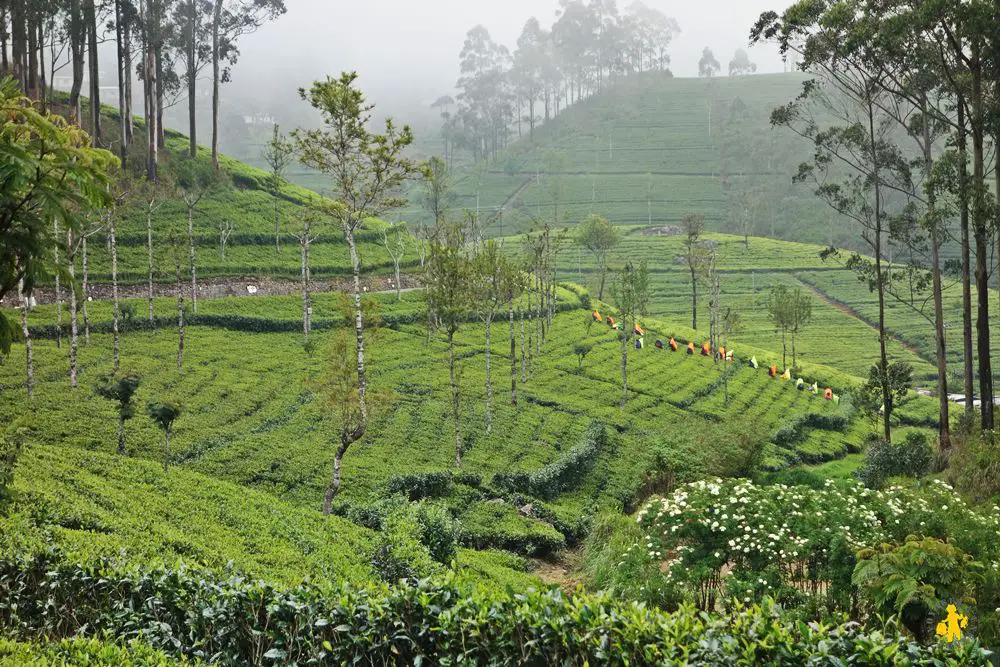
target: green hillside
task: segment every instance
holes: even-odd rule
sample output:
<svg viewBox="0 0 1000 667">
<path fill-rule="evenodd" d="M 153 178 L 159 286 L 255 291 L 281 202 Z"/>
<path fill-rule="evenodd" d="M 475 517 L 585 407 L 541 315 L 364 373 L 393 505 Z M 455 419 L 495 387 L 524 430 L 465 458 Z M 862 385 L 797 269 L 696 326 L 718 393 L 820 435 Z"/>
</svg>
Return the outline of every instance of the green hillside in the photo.
<svg viewBox="0 0 1000 667">
<path fill-rule="evenodd" d="M 455 176 L 457 209 L 478 209 L 493 218 L 488 231 L 499 236 L 532 227 L 533 219 L 559 220 L 554 226 L 574 225 L 591 213 L 600 213 L 616 224 L 676 225 L 687 214 L 703 214 L 713 231 L 739 231 L 737 211 L 743 207 L 742 192 L 751 192 L 752 233 L 773 238 L 840 245 L 854 240 L 846 225 L 831 224 L 832 215 L 806 185 L 792 185 L 791 178 L 799 163 L 809 158 L 809 144 L 785 131 L 770 128 L 770 111 L 799 94 L 803 78 L 799 73 L 699 79 L 672 78 L 656 72 L 630 78 L 574 106 L 537 130 L 533 141 L 525 137 L 513 143 L 499 162 L 459 168 Z M 426 215 L 415 205 L 403 213 L 407 219 L 417 220 Z"/>
</svg>

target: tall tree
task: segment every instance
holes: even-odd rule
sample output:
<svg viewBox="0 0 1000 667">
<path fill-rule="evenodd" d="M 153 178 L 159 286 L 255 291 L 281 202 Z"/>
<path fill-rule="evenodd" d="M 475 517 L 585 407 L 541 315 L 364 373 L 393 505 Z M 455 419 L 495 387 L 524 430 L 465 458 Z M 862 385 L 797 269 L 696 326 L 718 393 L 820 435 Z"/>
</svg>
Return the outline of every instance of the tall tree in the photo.
<svg viewBox="0 0 1000 667">
<path fill-rule="evenodd" d="M 862 238 L 871 251 L 871 258 L 857 253 L 852 254 L 846 265 L 866 281 L 878 297 L 879 368 L 889 369 L 885 307 L 887 277 L 884 262 L 884 244 L 889 231 L 888 192 L 905 190 L 909 181 L 909 164 L 892 137 L 893 122 L 883 110 L 892 104 L 891 97 L 879 85 L 880 72 L 872 67 L 863 50 L 852 51 L 822 24 L 813 24 L 814 15 L 803 21 L 797 13 L 790 11 L 784 18 L 770 12 L 762 16 L 752 33 L 752 40 L 779 36 L 784 51 L 796 43 L 805 42 L 801 68 L 820 77 L 804 84 L 802 93 L 794 102 L 774 110 L 771 124 L 787 127 L 814 145 L 814 163 L 801 165 L 795 179 L 800 182 L 814 182 L 816 195 L 838 213 L 863 229 Z M 882 373 L 884 404 L 890 405 L 890 373 Z M 891 424 L 887 409 L 883 425 L 885 441 L 891 441 Z M 821 127 L 819 116 L 837 124 Z M 824 257 L 836 255 L 836 249 L 824 250 Z"/>
<path fill-rule="evenodd" d="M 474 260 L 472 268 L 472 303 L 485 328 L 485 360 L 486 368 L 485 387 L 486 393 L 485 414 L 487 434 L 492 432 L 492 401 L 493 397 L 491 371 L 491 326 L 494 319 L 500 311 L 500 307 L 507 299 L 509 288 L 511 267 L 502 251 L 501 244 L 494 240 L 489 240 L 484 243 Z"/>
<path fill-rule="evenodd" d="M 700 77 L 712 77 L 722 68 L 709 47 L 705 47 L 702 52 L 698 65 L 698 72 Z"/>
<path fill-rule="evenodd" d="M 688 269 L 690 275 L 692 292 L 692 329 L 697 330 L 698 287 L 699 277 L 704 268 L 706 261 L 705 252 L 700 240 L 704 229 L 704 219 L 702 215 L 686 215 L 682 220 L 682 229 L 684 234 L 683 245 L 684 252 L 681 256 L 682 261 Z"/>
<path fill-rule="evenodd" d="M 401 300 L 401 281 L 400 268 L 401 262 L 405 254 L 409 236 L 407 232 L 406 223 L 401 222 L 394 225 L 383 227 L 381 231 L 381 238 L 382 244 L 390 258 L 393 264 L 394 272 L 394 282 L 397 300 Z"/>
<path fill-rule="evenodd" d="M 733 59 L 729 62 L 728 69 L 729 76 L 737 76 L 750 74 L 756 72 L 757 68 L 756 64 L 750 61 L 747 51 L 743 48 L 737 48 L 734 55 Z"/>
<path fill-rule="evenodd" d="M 765 305 L 769 318 L 777 331 L 781 331 L 782 343 L 782 369 L 788 368 L 787 361 L 787 335 L 792 325 L 791 302 L 792 304 L 791 291 L 787 285 L 781 283 L 772 287 L 766 298 Z"/>
<path fill-rule="evenodd" d="M 424 278 L 426 307 L 433 317 L 428 319 L 436 330 L 443 330 L 449 348 L 449 375 L 451 391 L 451 401 L 455 440 L 455 467 L 461 467 L 463 448 L 461 428 L 461 400 L 455 351 L 455 336 L 472 308 L 472 291 L 473 271 L 472 264 L 465 253 L 467 238 L 467 227 L 461 224 L 444 223 L 436 232 L 432 241 Z"/>
<path fill-rule="evenodd" d="M 646 314 L 650 300 L 647 263 L 643 258 L 637 266 L 628 260 L 613 282 L 611 288 L 612 301 L 620 314 L 621 328 L 618 334 L 621 350 L 621 366 L 623 389 L 621 407 L 624 408 L 628 398 L 627 365 L 629 344 L 639 323 L 638 318 Z"/>
<path fill-rule="evenodd" d="M 604 288 L 606 279 L 608 254 L 621 243 L 621 234 L 611 224 L 608 220 L 596 214 L 590 214 L 577 230 L 577 241 L 579 245 L 593 254 L 600 278 L 598 300 L 603 299 Z"/>
<path fill-rule="evenodd" d="M 281 195 L 281 188 L 285 181 L 284 176 L 288 166 L 294 159 L 294 145 L 280 132 L 278 124 L 274 124 L 272 137 L 265 145 L 261 154 L 269 169 L 269 176 L 268 183 L 273 199 L 273 216 L 276 254 L 280 254 L 280 213 L 279 206 Z"/>
<path fill-rule="evenodd" d="M 373 108 L 355 85 L 357 73 L 342 73 L 339 78 L 315 82 L 310 90 L 300 89 L 301 97 L 321 113 L 325 129 L 295 130 L 293 137 L 299 158 L 304 164 L 321 172 L 331 178 L 333 191 L 340 204 L 333 215 L 343 229 L 351 256 L 355 310 L 354 321 L 356 345 L 359 427 L 350 434 L 353 438 L 344 448 L 362 437 L 367 427 L 367 409 L 365 401 L 367 385 L 364 357 L 364 322 L 361 304 L 361 261 L 354 234 L 367 218 L 377 216 L 404 203 L 396 194 L 401 186 L 418 172 L 416 165 L 402 153 L 413 143 L 413 135 L 408 125 L 399 129 L 391 119 L 386 120 L 383 134 L 372 133 L 368 128 Z"/>
<path fill-rule="evenodd" d="M 194 232 L 194 214 L 202 200 L 208 195 L 222 186 L 223 182 L 219 174 L 204 162 L 193 158 L 178 161 L 175 167 L 176 184 L 181 190 L 187 213 L 187 231 L 189 255 L 189 264 L 191 279 L 191 303 L 193 312 L 197 312 L 197 280 L 196 257 L 196 238 Z"/>
<path fill-rule="evenodd" d="M 173 32 L 173 46 L 183 57 L 183 81 L 187 90 L 189 156 L 194 159 L 197 155 L 197 123 L 196 110 L 198 77 L 207 65 L 212 62 L 211 33 L 212 18 L 214 8 L 211 0 L 177 0 L 174 22 L 179 28 Z"/>
<path fill-rule="evenodd" d="M 286 9 L 284 0 L 214 0 L 211 22 L 212 102 L 212 162 L 215 169 L 219 169 L 219 132 L 220 84 L 230 80 L 230 69 L 237 61 L 239 54 L 236 43 L 240 37 L 255 31 L 265 23 L 272 20 L 285 13 Z"/>
</svg>

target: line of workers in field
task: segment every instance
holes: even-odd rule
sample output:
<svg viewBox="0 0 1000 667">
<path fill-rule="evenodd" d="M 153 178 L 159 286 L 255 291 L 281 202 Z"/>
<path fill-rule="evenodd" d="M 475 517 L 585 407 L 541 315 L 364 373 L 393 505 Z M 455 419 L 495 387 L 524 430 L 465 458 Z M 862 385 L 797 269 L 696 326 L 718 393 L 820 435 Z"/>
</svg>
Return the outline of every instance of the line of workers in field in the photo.
<svg viewBox="0 0 1000 667">
<path fill-rule="evenodd" d="M 700 351 L 700 355 L 721 360 L 734 361 L 734 352 L 721 346 L 715 351 L 714 356 L 709 342 L 703 342 Z M 662 349 L 666 347 L 675 352 L 679 350 L 680 345 L 672 335 L 666 342 L 659 338 L 654 342 L 655 349 Z M 621 331 L 622 325 L 609 316 L 605 318 L 596 310 L 591 314 L 595 322 L 607 322 L 609 327 Z M 633 332 L 636 337 L 635 344 L 635 349 L 643 349 L 645 332 L 640 325 L 636 324 Z M 839 404 L 839 396 L 833 393 L 832 389 L 827 386 L 822 392 L 824 398 Z M 806 381 L 800 377 L 795 380 L 796 388 L 802 391 L 807 389 Z M 777 364 L 772 364 L 768 369 L 768 376 L 773 377 L 779 377 Z M 686 354 L 695 355 L 697 349 L 693 341 L 686 344 Z M 813 394 L 819 395 L 820 391 L 818 383 L 814 382 L 808 389 Z M 758 369 L 759 365 L 755 357 L 751 357 L 747 362 L 753 369 Z M 779 375 L 782 380 L 791 380 L 790 368 Z"/>
</svg>

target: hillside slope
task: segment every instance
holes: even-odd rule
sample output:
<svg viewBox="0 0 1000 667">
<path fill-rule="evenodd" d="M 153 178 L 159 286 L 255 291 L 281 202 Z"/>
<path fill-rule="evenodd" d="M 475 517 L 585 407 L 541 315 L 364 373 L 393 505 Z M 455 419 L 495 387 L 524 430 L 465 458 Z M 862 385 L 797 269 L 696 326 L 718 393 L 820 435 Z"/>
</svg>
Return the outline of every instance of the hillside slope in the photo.
<svg viewBox="0 0 1000 667">
<path fill-rule="evenodd" d="M 829 224 L 831 213 L 813 197 L 810 187 L 790 183 L 798 164 L 810 156 L 808 143 L 786 131 L 770 128 L 770 111 L 794 98 L 800 91 L 803 78 L 800 74 L 776 74 L 683 80 L 650 73 L 623 82 L 576 105 L 537 130 L 533 141 L 526 136 L 513 143 L 499 162 L 463 168 L 456 173 L 456 209 L 477 209 L 493 218 L 489 232 L 501 236 L 531 227 L 533 219 L 557 220 L 555 227 L 575 224 L 591 213 L 600 213 L 617 224 L 675 224 L 688 214 L 703 214 L 712 230 L 734 232 L 742 228 L 738 218 L 746 208 L 752 234 L 792 240 L 839 245 L 850 239 L 849 231 Z M 423 213 L 414 205 L 403 213 L 408 220 L 422 219 Z"/>
</svg>

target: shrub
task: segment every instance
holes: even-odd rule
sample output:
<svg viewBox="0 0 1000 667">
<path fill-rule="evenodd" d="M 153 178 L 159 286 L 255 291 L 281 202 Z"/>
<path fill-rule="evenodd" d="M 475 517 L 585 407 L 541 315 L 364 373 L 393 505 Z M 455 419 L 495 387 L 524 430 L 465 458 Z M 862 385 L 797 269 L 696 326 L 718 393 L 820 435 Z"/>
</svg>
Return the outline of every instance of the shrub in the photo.
<svg viewBox="0 0 1000 667">
<path fill-rule="evenodd" d="M 551 499 L 581 481 L 593 464 L 599 452 L 608 442 L 607 430 L 601 422 L 592 421 L 578 444 L 563 456 L 533 473 L 519 472 L 503 472 L 495 474 L 492 481 L 493 485 L 502 489 L 523 493 L 545 499 Z"/>
<path fill-rule="evenodd" d="M 772 602 L 723 614 L 700 614 L 687 605 L 673 615 L 605 595 L 565 594 L 559 590 L 465 596 L 451 578 L 404 587 L 326 590 L 308 583 L 287 591 L 228 575 L 182 570 L 120 571 L 106 563 L 95 567 L 61 564 L 50 552 L 31 559 L 0 558 L 0 628 L 24 636 L 65 637 L 97 627 L 120 639 L 141 633 L 146 644 L 174 655 L 204 656 L 220 664 L 458 664 L 507 665 L 662 664 L 737 665 L 860 664 L 877 667 L 911 664 L 984 665 L 987 657 L 976 641 L 922 647 L 903 638 L 889 625 L 885 631 L 866 631 L 856 624 L 785 622 Z"/>
<path fill-rule="evenodd" d="M 183 656 L 176 658 L 169 657 L 164 653 L 150 648 L 136 641 L 121 646 L 111 641 L 102 641 L 97 639 L 73 638 L 50 644 L 36 644 L 16 643 L 0 638 L 0 664 L 33 665 L 37 667 L 53 667 L 69 665 L 86 665 L 90 667 L 172 667 L 182 665 L 202 665 L 201 661 L 190 662 Z"/>
<path fill-rule="evenodd" d="M 880 439 L 872 443 L 866 451 L 864 463 L 855 473 L 857 478 L 870 488 L 881 488 L 887 478 L 895 476 L 910 476 L 919 478 L 924 476 L 929 472 L 934 456 L 925 434 L 918 431 L 910 431 L 906 435 L 902 443 L 888 443 Z"/>
<path fill-rule="evenodd" d="M 390 494 L 404 494 L 411 502 L 427 498 L 443 497 L 449 493 L 452 481 L 452 475 L 447 472 L 427 472 L 402 475 L 390 478 L 387 486 Z"/>
<path fill-rule="evenodd" d="M 461 516 L 461 542 L 465 546 L 477 549 L 502 549 L 526 556 L 543 556 L 561 549 L 565 547 L 565 538 L 551 526 L 543 522 L 520 516 L 515 508 L 504 503 L 485 502 L 476 504 L 473 508 Z"/>
<path fill-rule="evenodd" d="M 955 546 L 934 538 L 923 538 L 910 535 L 903 544 L 883 544 L 859 552 L 857 565 L 854 571 L 853 582 L 861 588 L 874 612 L 896 616 L 921 642 L 932 636 L 931 626 L 945 616 L 946 608 L 948 604 L 974 604 L 972 594 L 981 579 L 983 565 Z"/>
<path fill-rule="evenodd" d="M 438 505 L 421 503 L 415 507 L 416 519 L 420 527 L 420 541 L 429 551 L 432 558 L 436 561 L 447 565 L 456 557 L 459 532 L 459 527 L 445 508 Z"/>
<path fill-rule="evenodd" d="M 411 505 L 390 513 L 386 518 L 372 554 L 370 561 L 372 568 L 385 583 L 397 583 L 404 580 L 409 582 L 439 572 L 440 568 L 432 559 L 431 554 L 423 543 L 424 528 L 418 519 L 414 506 Z"/>
</svg>

